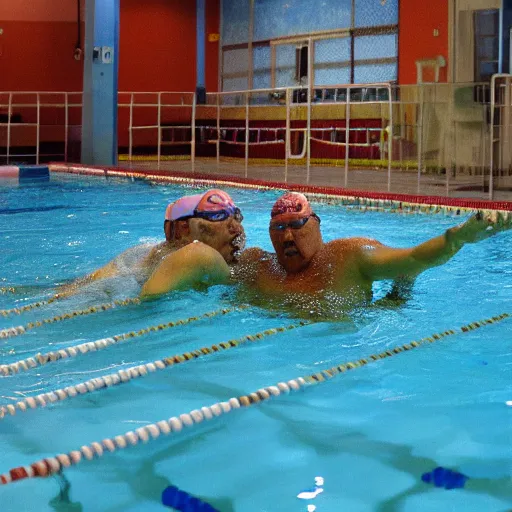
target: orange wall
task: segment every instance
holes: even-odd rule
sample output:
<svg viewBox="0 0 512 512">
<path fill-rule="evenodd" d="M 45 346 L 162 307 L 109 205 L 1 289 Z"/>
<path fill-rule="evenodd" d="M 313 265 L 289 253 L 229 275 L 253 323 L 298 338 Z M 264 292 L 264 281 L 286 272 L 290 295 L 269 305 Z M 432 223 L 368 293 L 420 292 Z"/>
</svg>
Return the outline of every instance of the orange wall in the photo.
<svg viewBox="0 0 512 512">
<path fill-rule="evenodd" d="M 431 58 L 441 55 L 445 57 L 447 66 L 440 70 L 440 82 L 447 82 L 448 52 L 448 0 L 431 0 L 424 2 L 417 0 L 400 0 L 399 25 L 399 60 L 398 79 L 400 84 L 411 84 L 417 82 L 415 60 Z M 423 74 L 423 81 L 433 81 L 433 75 L 426 72 L 426 69 Z M 439 36 L 435 37 L 433 33 L 434 29 L 439 30 Z"/>
<path fill-rule="evenodd" d="M 0 0 L 0 28 L 4 30 L 0 38 L 0 90 L 30 91 L 82 91 L 83 75 L 83 61 L 74 60 L 73 53 L 77 37 L 76 12 L 78 0 Z M 196 75 L 195 63 L 196 45 L 196 35 L 195 0 L 120 0 L 119 91 L 195 91 Z M 218 43 L 206 43 L 206 86 L 209 91 L 217 91 Z M 207 32 L 218 32 L 219 22 L 219 0 L 208 0 L 207 5 Z"/>
<path fill-rule="evenodd" d="M 120 28 L 119 91 L 191 91 L 195 89 L 195 41 L 196 33 L 195 2 L 178 0 L 153 0 L 142 2 L 138 0 L 121 0 Z"/>
<path fill-rule="evenodd" d="M 194 92 L 196 87 L 196 4 L 194 0 L 145 0 L 121 0 L 120 28 L 119 91 L 124 92 L 175 91 L 184 92 Z M 211 43 L 206 40 L 206 87 L 209 92 L 217 91 L 218 57 L 218 43 Z M 219 0 L 209 0 L 206 4 L 206 33 L 219 31 Z M 120 107 L 118 114 L 119 146 L 128 146 L 129 109 Z M 147 109 L 135 108 L 134 113 L 134 125 L 157 125 L 157 108 Z M 155 145 L 156 130 L 138 130 L 134 135 L 134 144 L 143 145 Z M 162 122 L 169 122 L 184 116 L 192 116 L 190 111 L 173 108 L 162 111 Z M 144 97 L 140 97 L 139 102 L 147 102 Z M 156 96 L 152 96 L 150 101 L 156 101 Z M 122 101 L 127 100 L 124 95 Z"/>
<path fill-rule="evenodd" d="M 4 21 L 75 21 L 77 14 L 77 0 L 0 0 L 0 20 Z"/>
<path fill-rule="evenodd" d="M 77 0 L 0 0 L 0 28 L 4 30 L 0 38 L 0 90 L 35 91 L 78 91 L 82 89 L 83 64 L 72 57 L 77 39 Z"/>
</svg>

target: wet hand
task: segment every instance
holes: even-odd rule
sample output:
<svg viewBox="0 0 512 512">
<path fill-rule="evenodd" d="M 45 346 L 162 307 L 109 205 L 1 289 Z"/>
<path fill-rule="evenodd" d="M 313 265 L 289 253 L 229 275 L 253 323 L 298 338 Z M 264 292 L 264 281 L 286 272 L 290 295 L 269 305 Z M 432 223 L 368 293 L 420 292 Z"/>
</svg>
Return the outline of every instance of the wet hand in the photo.
<svg viewBox="0 0 512 512">
<path fill-rule="evenodd" d="M 512 228 L 512 212 L 488 211 L 478 211 L 475 215 L 471 216 L 468 220 L 457 228 L 454 234 L 454 238 L 458 241 L 464 243 L 474 243 L 485 239 L 498 233 Z"/>
</svg>

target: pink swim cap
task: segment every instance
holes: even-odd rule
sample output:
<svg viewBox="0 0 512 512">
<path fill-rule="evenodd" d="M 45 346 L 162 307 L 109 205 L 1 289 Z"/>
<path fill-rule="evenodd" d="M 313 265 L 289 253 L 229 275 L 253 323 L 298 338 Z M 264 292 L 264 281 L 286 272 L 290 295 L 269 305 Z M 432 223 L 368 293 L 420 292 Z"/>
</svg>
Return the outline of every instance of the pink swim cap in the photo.
<svg viewBox="0 0 512 512">
<path fill-rule="evenodd" d="M 222 210 L 235 206 L 231 197 L 224 191 L 217 189 L 211 189 L 204 193 L 189 196 L 185 196 L 172 203 L 167 206 L 165 214 L 165 220 L 173 221 L 189 217 L 193 217 L 195 212 L 210 212 Z"/>
<path fill-rule="evenodd" d="M 271 211 L 271 218 L 287 213 L 294 213 L 301 217 L 307 216 L 313 213 L 306 196 L 300 193 L 294 192 L 287 192 L 275 202 Z"/>
</svg>

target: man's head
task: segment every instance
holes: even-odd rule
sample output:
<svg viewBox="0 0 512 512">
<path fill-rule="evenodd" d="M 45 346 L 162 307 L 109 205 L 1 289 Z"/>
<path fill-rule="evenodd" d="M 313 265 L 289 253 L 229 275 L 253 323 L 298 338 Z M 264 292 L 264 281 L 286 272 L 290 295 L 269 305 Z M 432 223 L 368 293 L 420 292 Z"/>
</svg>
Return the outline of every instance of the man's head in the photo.
<svg viewBox="0 0 512 512">
<path fill-rule="evenodd" d="M 320 219 L 312 210 L 306 197 L 302 194 L 294 192 L 289 192 L 280 197 L 275 203 L 271 212 L 271 219 L 269 227 L 270 237 L 275 250 L 279 263 L 283 266 L 287 273 L 296 273 L 305 269 L 310 263 L 313 257 L 323 244 L 320 229 Z"/>
<path fill-rule="evenodd" d="M 183 197 L 168 205 L 165 213 L 164 230 L 167 241 L 184 245 L 197 240 L 206 244 L 217 250 L 224 258 L 226 262 L 230 263 L 237 260 L 245 244 L 245 234 L 241 223 L 243 219 L 240 209 L 236 207 L 232 199 L 226 192 L 216 189 L 211 189 L 204 193 Z"/>
</svg>

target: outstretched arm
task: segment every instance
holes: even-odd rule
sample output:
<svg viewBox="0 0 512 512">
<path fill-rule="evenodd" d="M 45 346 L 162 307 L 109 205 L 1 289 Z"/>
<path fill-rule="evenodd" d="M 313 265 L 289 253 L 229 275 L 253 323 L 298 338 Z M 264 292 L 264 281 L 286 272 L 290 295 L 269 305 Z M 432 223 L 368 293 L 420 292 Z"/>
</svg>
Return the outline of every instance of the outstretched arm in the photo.
<svg viewBox="0 0 512 512">
<path fill-rule="evenodd" d="M 372 280 L 406 278 L 412 278 L 427 269 L 445 263 L 452 257 L 467 243 L 474 243 L 512 227 L 512 215 L 499 212 L 490 212 L 486 214 L 479 212 L 462 224 L 449 229 L 443 234 L 427 241 L 415 247 L 406 249 L 399 249 L 376 245 L 374 248 L 364 250 L 360 263 L 360 269 L 363 275 Z"/>
<path fill-rule="evenodd" d="M 214 249 L 200 242 L 194 242 L 168 255 L 156 269 L 144 285 L 141 291 L 141 296 L 145 297 L 163 294 L 173 290 L 186 289 L 201 283 L 212 284 L 228 283 L 230 273 L 228 265 L 219 253 Z"/>
<path fill-rule="evenodd" d="M 100 268 L 85 276 L 76 279 L 70 283 L 58 287 L 56 295 L 60 298 L 68 297 L 74 295 L 79 292 L 82 287 L 94 281 L 116 275 L 118 270 L 116 262 L 117 258 Z"/>
<path fill-rule="evenodd" d="M 91 273 L 73 280 L 71 283 L 61 286 L 57 290 L 58 297 L 68 297 L 77 293 L 85 286 L 95 281 L 116 276 L 120 273 L 121 269 L 125 268 L 128 262 L 141 260 L 150 251 L 150 245 L 138 245 L 127 249 L 106 264 L 100 268 L 95 270 Z"/>
</svg>

